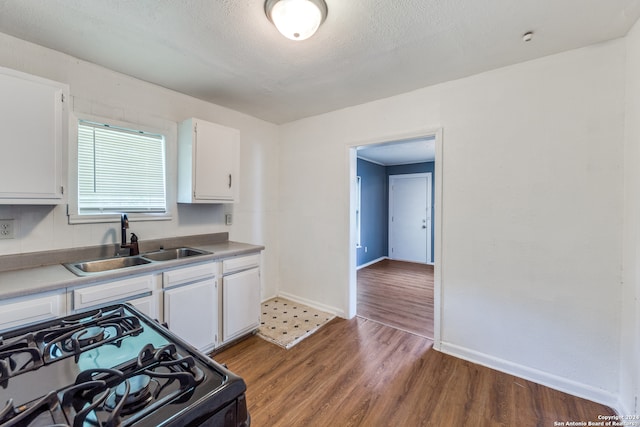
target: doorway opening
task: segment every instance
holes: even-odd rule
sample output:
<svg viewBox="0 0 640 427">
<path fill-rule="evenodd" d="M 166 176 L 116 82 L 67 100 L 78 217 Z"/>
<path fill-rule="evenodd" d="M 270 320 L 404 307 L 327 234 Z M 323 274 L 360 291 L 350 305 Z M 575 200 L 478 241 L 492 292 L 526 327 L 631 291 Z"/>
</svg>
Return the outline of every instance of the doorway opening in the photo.
<svg viewBox="0 0 640 427">
<path fill-rule="evenodd" d="M 349 149 L 351 189 L 349 317 L 357 315 L 423 336 L 434 340 L 434 349 L 440 347 L 440 291 L 441 239 L 440 224 L 442 175 L 441 154 L 441 131 L 437 130 L 353 144 Z"/>
</svg>

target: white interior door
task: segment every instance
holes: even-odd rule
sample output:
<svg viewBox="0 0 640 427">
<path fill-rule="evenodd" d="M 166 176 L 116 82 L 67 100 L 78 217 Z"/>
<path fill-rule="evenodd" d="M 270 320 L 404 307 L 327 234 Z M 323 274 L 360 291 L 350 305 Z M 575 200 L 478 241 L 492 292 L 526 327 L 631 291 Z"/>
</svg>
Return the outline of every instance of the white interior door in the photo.
<svg viewBox="0 0 640 427">
<path fill-rule="evenodd" d="M 428 263 L 431 259 L 431 173 L 418 174 L 394 175 L 389 177 L 389 257 L 392 259 L 415 262 Z"/>
</svg>

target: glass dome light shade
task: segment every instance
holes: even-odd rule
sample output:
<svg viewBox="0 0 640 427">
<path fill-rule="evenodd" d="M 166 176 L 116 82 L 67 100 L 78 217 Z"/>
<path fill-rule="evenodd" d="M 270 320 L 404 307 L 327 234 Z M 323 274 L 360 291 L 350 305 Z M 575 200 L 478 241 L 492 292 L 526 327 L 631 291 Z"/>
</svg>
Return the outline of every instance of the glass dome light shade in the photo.
<svg viewBox="0 0 640 427">
<path fill-rule="evenodd" d="M 289 39 L 298 41 L 307 39 L 313 35 L 317 30 L 326 17 L 326 5 L 323 0 L 267 0 L 265 7 L 265 11 L 268 17 L 274 24 L 280 33 Z"/>
</svg>

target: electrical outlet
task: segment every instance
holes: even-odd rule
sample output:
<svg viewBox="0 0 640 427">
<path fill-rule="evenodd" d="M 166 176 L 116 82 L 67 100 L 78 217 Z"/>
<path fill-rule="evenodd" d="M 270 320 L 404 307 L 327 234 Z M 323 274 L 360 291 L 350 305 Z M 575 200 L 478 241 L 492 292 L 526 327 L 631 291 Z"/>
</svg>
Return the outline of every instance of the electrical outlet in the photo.
<svg viewBox="0 0 640 427">
<path fill-rule="evenodd" d="M 14 234 L 14 219 L 2 219 L 4 220 L 0 220 L 0 239 L 12 239 L 15 237 Z"/>
<path fill-rule="evenodd" d="M 225 213 L 225 224 L 228 226 L 232 225 L 233 222 L 232 215 L 231 213 L 227 213 L 226 215 Z"/>
</svg>

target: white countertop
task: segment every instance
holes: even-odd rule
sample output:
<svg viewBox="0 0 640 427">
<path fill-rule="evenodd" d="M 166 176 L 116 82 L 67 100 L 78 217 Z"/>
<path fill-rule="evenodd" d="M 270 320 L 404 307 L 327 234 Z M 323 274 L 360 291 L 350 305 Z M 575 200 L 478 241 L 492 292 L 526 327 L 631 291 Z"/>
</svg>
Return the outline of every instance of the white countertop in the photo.
<svg viewBox="0 0 640 427">
<path fill-rule="evenodd" d="M 254 245 L 230 241 L 193 247 L 213 253 L 195 257 L 151 263 L 131 268 L 117 270 L 80 277 L 74 274 L 60 264 L 2 272 L 0 272 L 0 300 L 72 287 L 86 285 L 129 276 L 150 273 L 205 261 L 209 261 L 262 251 L 264 246 Z"/>
</svg>

